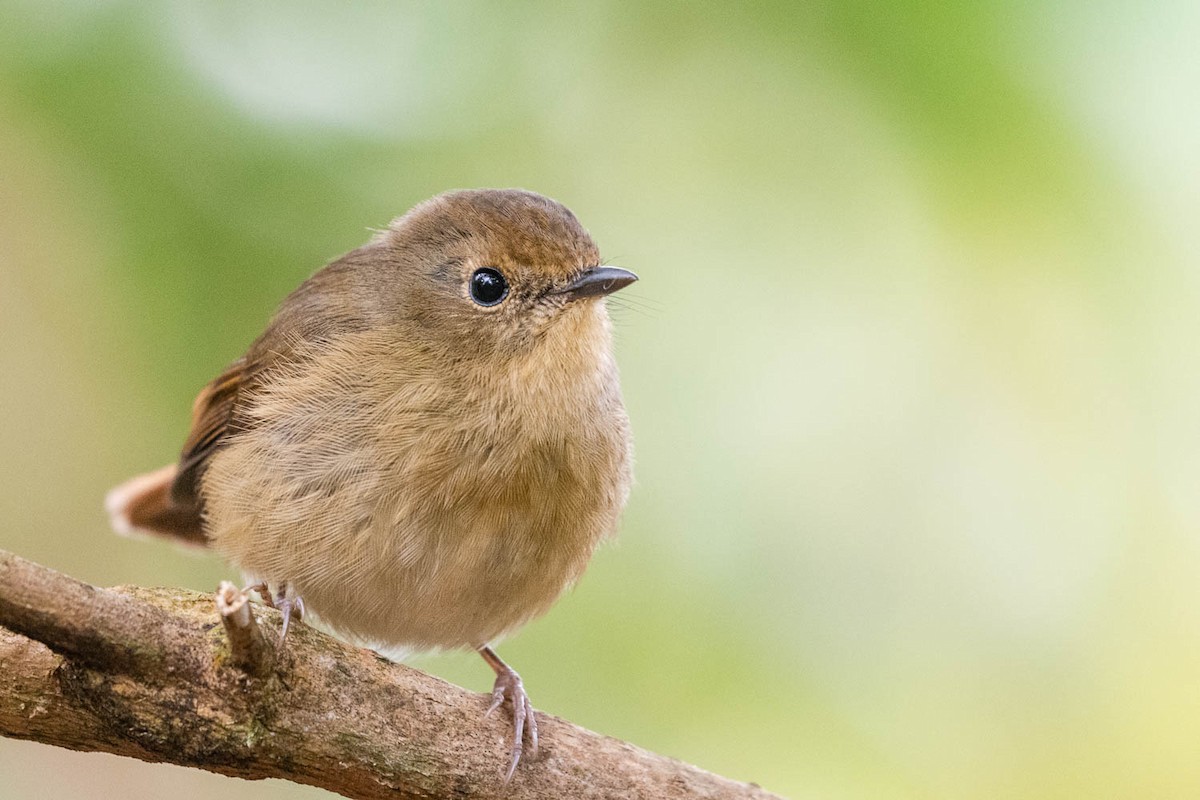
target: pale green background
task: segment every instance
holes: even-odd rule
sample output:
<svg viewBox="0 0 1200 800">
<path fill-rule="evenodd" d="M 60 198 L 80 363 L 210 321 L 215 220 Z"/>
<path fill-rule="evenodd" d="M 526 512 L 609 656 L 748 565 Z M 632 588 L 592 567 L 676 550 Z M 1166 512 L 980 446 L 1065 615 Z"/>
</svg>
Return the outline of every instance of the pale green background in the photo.
<svg viewBox="0 0 1200 800">
<path fill-rule="evenodd" d="M 516 185 L 540 190 L 572 206 L 612 261 L 643 275 L 615 313 L 625 392 L 636 433 L 639 477 L 618 543 L 602 551 L 578 590 L 500 650 L 523 674 L 540 709 L 796 798 L 1183 798 L 1200 796 L 1200 566 L 1200 6 L 1192 2 L 928 3 L 903 0 L 746 5 L 682 3 L 209 3 L 0 1 L 0 546 L 98 583 L 166 584 L 209 590 L 230 573 L 220 562 L 110 535 L 99 505 L 109 485 L 170 460 L 183 440 L 192 395 L 255 336 L 280 298 L 309 273 L 418 200 L 451 187 Z M 0 798 L 316 797 L 320 792 L 0 740 Z M 477 691 L 490 685 L 485 665 L 464 654 L 420 663 Z"/>
</svg>

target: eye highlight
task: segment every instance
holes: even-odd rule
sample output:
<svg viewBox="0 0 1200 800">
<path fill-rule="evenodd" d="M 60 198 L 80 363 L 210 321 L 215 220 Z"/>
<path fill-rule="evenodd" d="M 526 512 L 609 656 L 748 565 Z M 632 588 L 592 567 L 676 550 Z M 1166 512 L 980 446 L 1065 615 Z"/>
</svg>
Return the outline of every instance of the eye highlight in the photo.
<svg viewBox="0 0 1200 800">
<path fill-rule="evenodd" d="M 472 275 L 469 282 L 469 290 L 472 300 L 482 306 L 496 306 L 507 296 L 509 288 L 506 279 L 498 270 L 488 267 L 484 267 L 475 271 Z"/>
</svg>

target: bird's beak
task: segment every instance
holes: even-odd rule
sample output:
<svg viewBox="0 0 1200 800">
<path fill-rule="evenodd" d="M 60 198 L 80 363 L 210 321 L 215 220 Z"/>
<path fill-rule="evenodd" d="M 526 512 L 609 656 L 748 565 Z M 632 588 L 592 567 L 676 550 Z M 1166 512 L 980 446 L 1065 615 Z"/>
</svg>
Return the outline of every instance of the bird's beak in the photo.
<svg viewBox="0 0 1200 800">
<path fill-rule="evenodd" d="M 558 292 L 572 299 L 603 296 L 610 294 L 623 288 L 638 280 L 638 275 L 622 268 L 603 266 L 585 270 L 574 280 Z"/>
</svg>

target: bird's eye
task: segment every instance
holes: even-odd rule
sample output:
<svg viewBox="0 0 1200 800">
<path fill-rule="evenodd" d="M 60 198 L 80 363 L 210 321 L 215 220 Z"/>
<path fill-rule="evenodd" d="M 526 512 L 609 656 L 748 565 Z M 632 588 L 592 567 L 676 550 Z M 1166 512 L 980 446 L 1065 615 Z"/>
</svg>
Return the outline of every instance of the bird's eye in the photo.
<svg viewBox="0 0 1200 800">
<path fill-rule="evenodd" d="M 478 304 L 484 306 L 494 306 L 501 302 L 506 296 L 508 292 L 508 283 L 502 274 L 494 268 L 485 267 L 477 270 L 471 275 L 469 288 L 472 299 Z"/>
</svg>

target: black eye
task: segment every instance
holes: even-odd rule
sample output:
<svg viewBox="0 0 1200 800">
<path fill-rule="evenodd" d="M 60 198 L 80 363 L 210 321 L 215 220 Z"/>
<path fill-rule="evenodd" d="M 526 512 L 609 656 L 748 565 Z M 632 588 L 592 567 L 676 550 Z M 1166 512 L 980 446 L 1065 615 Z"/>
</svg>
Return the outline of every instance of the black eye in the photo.
<svg viewBox="0 0 1200 800">
<path fill-rule="evenodd" d="M 470 295 L 475 302 L 483 306 L 493 306 L 501 302 L 506 296 L 508 292 L 508 284 L 503 275 L 496 269 L 486 267 L 475 270 L 470 279 Z"/>
</svg>

